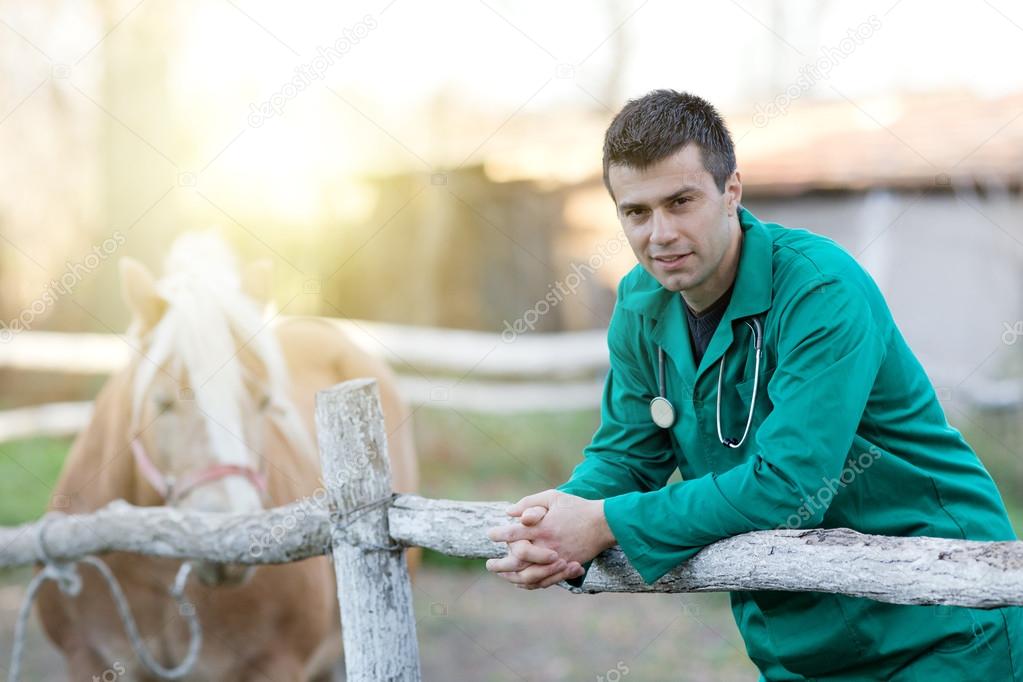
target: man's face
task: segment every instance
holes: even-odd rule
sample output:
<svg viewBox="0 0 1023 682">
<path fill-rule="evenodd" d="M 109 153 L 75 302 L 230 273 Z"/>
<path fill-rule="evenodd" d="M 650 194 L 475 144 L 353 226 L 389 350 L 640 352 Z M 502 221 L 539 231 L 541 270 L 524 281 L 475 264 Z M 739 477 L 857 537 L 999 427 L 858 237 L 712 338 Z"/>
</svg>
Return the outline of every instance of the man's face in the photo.
<svg viewBox="0 0 1023 682">
<path fill-rule="evenodd" d="M 699 147 L 690 143 L 674 154 L 642 171 L 618 164 L 609 167 L 609 182 L 626 236 L 640 264 L 665 288 L 671 291 L 685 291 L 687 300 L 698 300 L 703 290 L 723 293 L 734 276 L 734 269 L 730 272 L 723 271 L 728 264 L 726 257 L 738 230 L 737 209 L 742 194 L 738 171 L 730 177 L 723 193 L 718 190 L 713 178 L 703 165 Z"/>
</svg>

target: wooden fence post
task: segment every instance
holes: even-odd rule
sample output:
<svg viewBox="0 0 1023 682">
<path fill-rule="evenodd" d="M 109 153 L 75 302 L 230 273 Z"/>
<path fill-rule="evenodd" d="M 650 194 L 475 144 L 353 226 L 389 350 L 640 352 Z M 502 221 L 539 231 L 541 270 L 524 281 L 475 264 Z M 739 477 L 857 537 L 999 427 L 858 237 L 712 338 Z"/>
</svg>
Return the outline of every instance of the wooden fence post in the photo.
<svg viewBox="0 0 1023 682">
<path fill-rule="evenodd" d="M 349 682 L 363 682 L 420 680 L 421 676 L 410 581 L 404 551 L 389 536 L 387 514 L 392 492 L 384 425 L 377 384 L 374 379 L 357 379 L 317 392 L 315 415 L 323 475 L 331 506 L 331 536 L 341 616 L 346 671 Z"/>
</svg>

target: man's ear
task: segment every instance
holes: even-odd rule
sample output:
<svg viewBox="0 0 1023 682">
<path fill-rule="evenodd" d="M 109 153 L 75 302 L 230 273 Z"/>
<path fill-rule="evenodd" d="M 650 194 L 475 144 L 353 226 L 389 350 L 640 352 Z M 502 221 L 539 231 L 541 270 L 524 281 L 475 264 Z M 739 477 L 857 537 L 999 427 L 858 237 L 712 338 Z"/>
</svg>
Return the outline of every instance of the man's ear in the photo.
<svg viewBox="0 0 1023 682">
<path fill-rule="evenodd" d="M 165 313 L 167 306 L 167 301 L 158 294 L 154 279 L 148 270 L 142 263 L 131 257 L 122 257 L 119 262 L 120 280 L 122 297 L 132 313 L 134 321 L 138 323 L 140 332 L 144 332 L 154 327 Z"/>
<path fill-rule="evenodd" d="M 728 212 L 729 216 L 737 215 L 742 196 L 742 191 L 741 176 L 739 171 L 735 170 L 726 183 L 725 192 L 727 195 Z"/>
<path fill-rule="evenodd" d="M 243 292 L 252 298 L 263 307 L 271 300 L 273 287 L 273 261 L 269 258 L 264 258 L 249 263 L 244 267 L 241 280 L 241 285 Z"/>
</svg>

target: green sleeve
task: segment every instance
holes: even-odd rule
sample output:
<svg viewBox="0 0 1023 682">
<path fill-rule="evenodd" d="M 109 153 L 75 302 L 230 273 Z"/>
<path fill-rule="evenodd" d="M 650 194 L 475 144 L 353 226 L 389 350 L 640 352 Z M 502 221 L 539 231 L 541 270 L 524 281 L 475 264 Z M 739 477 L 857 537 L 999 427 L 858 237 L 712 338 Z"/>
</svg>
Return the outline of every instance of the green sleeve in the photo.
<svg viewBox="0 0 1023 682">
<path fill-rule="evenodd" d="M 601 499 L 627 492 L 655 490 L 662 487 L 678 465 L 669 432 L 652 423 L 648 404 L 656 393 L 656 382 L 650 370 L 639 359 L 637 347 L 642 341 L 634 315 L 616 304 L 608 330 L 609 368 L 602 393 L 600 423 L 590 442 L 583 451 L 584 458 L 574 469 L 568 481 L 556 489 L 588 499 Z M 622 287 L 620 283 L 618 293 L 621 301 Z"/>
<path fill-rule="evenodd" d="M 616 305 L 608 330 L 609 368 L 602 393 L 600 423 L 589 445 L 583 450 L 584 458 L 574 469 L 568 481 L 556 488 L 561 491 L 588 499 L 601 499 L 636 491 L 652 491 L 663 487 L 678 465 L 669 432 L 652 423 L 648 403 L 656 394 L 655 379 L 638 359 L 635 346 L 642 341 L 633 314 Z M 579 586 L 586 574 L 568 583 Z M 621 283 L 618 290 L 618 301 L 623 296 Z M 583 566 L 588 570 L 590 561 Z"/>
<path fill-rule="evenodd" d="M 725 472 L 679 482 L 651 492 L 627 492 L 605 500 L 605 515 L 617 542 L 646 583 L 652 583 L 710 543 L 745 532 L 785 527 L 795 515 L 800 527 L 818 526 L 826 509 L 815 504 L 811 514 L 803 503 L 830 479 L 840 476 L 887 347 L 874 319 L 864 292 L 841 280 L 831 279 L 804 288 L 782 309 L 776 369 L 766 389 L 774 408 L 755 431 L 753 453 L 745 462 Z"/>
</svg>

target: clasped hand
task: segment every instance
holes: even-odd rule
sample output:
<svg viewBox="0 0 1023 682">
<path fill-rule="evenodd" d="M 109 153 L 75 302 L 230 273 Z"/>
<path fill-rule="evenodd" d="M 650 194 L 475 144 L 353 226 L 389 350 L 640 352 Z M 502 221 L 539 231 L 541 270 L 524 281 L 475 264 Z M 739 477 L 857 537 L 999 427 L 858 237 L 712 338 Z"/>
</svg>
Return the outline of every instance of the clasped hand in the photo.
<svg viewBox="0 0 1023 682">
<path fill-rule="evenodd" d="M 564 580 L 580 576 L 584 571 L 582 565 L 616 542 L 605 520 L 602 500 L 590 500 L 551 489 L 522 498 L 505 511 L 509 516 L 518 518 L 518 523 L 490 528 L 487 534 L 492 541 L 508 543 L 508 553 L 505 557 L 487 560 L 487 569 L 523 589 L 545 588 Z"/>
</svg>

